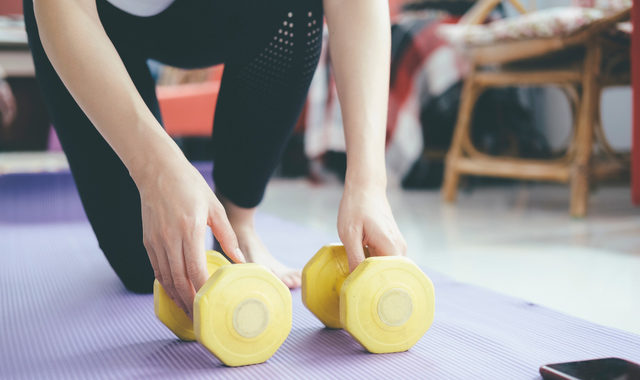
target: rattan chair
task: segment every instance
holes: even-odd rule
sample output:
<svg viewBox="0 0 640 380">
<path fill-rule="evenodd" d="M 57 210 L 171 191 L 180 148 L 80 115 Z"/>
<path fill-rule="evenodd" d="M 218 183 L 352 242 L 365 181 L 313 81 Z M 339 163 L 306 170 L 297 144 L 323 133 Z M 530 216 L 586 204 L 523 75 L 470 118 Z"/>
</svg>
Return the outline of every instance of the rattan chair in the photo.
<svg viewBox="0 0 640 380">
<path fill-rule="evenodd" d="M 465 47 L 471 66 L 470 75 L 465 79 L 457 122 L 451 147 L 447 154 L 444 183 L 442 188 L 443 198 L 450 202 L 455 201 L 460 176 L 468 175 L 562 182 L 571 185 L 570 214 L 579 217 L 586 215 L 589 191 L 591 181 L 623 175 L 629 171 L 629 156 L 614 151 L 604 135 L 600 121 L 599 105 L 602 89 L 606 86 L 630 84 L 629 65 L 629 42 L 611 37 L 609 31 L 620 22 L 628 20 L 631 12 L 627 9 L 600 19 L 568 36 L 526 39 Z M 475 103 L 482 92 L 489 88 L 513 86 L 550 86 L 558 86 L 568 97 L 574 113 L 573 135 L 568 146 L 559 157 L 547 160 L 536 160 L 514 157 L 490 156 L 479 151 L 472 143 L 470 126 Z M 461 25 L 480 25 L 501 0 L 481 0 L 460 20 Z M 520 12 L 525 14 L 526 10 L 518 0 L 508 0 Z"/>
</svg>

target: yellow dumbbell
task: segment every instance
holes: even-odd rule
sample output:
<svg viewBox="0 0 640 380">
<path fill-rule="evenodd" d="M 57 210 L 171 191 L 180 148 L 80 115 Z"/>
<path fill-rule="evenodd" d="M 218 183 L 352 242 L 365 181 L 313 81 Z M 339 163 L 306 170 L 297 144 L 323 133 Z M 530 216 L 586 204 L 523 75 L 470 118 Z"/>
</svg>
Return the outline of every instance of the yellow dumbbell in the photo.
<svg viewBox="0 0 640 380">
<path fill-rule="evenodd" d="M 261 363 L 269 359 L 277 350 L 287 337 L 291 329 L 292 317 L 292 308 L 290 291 L 269 269 L 257 264 L 240 264 L 232 265 L 217 251 L 207 251 L 207 264 L 210 278 L 197 293 L 194 302 L 194 322 L 171 300 L 157 280 L 154 284 L 154 308 L 156 316 L 179 338 L 186 341 L 198 341 L 222 362 L 229 366 L 240 366 Z"/>
<path fill-rule="evenodd" d="M 323 247 L 305 266 L 302 277 L 302 297 L 304 305 L 329 328 L 343 328 L 367 350 L 373 353 L 387 353 L 405 351 L 415 345 L 433 323 L 435 302 L 433 285 L 429 278 L 409 259 L 397 256 L 377 257 L 369 257 L 350 274 L 345 248 L 340 243 Z"/>
</svg>

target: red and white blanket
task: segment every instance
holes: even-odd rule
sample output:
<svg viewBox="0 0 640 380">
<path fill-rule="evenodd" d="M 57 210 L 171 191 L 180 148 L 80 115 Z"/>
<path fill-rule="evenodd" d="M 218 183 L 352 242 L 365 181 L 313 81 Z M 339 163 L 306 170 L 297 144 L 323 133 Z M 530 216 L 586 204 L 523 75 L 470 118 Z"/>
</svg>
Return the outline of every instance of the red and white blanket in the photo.
<svg viewBox="0 0 640 380">
<path fill-rule="evenodd" d="M 466 69 L 465 62 L 447 42 L 436 34 L 437 26 L 448 21 L 431 18 L 406 18 L 394 24 L 392 36 L 393 43 L 386 147 L 387 163 L 388 168 L 395 178 L 402 179 L 424 150 L 422 127 L 420 120 L 420 110 L 462 79 Z M 326 31 L 319 65 L 310 88 L 307 106 L 305 141 L 305 151 L 307 156 L 312 159 L 318 158 L 328 151 L 345 152 L 345 141 L 341 113 L 333 76 L 330 70 Z"/>
</svg>

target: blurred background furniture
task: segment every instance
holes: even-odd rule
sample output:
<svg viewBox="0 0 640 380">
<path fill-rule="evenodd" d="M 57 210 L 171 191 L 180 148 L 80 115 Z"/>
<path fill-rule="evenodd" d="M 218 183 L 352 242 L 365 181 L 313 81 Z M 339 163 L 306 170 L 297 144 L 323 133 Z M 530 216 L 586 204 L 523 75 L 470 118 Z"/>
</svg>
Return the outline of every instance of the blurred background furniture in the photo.
<svg viewBox="0 0 640 380">
<path fill-rule="evenodd" d="M 40 93 L 35 77 L 35 72 L 28 44 L 21 13 L 21 5 L 12 0 L 0 2 L 0 65 L 4 70 L 6 77 L 6 81 L 12 90 L 17 106 L 17 114 L 11 123 L 0 128 L 0 151 L 45 151 L 48 146 L 50 126 L 50 120 Z"/>
<path fill-rule="evenodd" d="M 0 150 L 0 175 L 13 173 L 56 172 L 69 168 L 65 156 L 60 152 L 46 152 L 50 145 L 51 140 L 57 141 L 51 128 L 48 113 L 41 96 L 35 77 L 35 71 L 28 44 L 22 16 L 22 0 L 1 0 L 0 5 L 0 66 L 5 70 L 6 82 L 14 96 L 15 116 L 10 123 L 0 123 Z M 0 102 L 7 100 L 3 98 L 4 93 L 0 97 Z"/>
<path fill-rule="evenodd" d="M 179 138 L 190 137 L 210 137 L 212 132 L 215 109 L 223 71 L 223 64 L 209 69 L 195 70 L 182 70 L 164 66 L 161 74 L 157 81 L 158 85 L 156 91 L 165 129 L 170 136 Z"/>
<path fill-rule="evenodd" d="M 566 8 L 561 15 L 551 13 L 560 9 L 528 13 L 518 0 L 510 0 L 511 4 L 524 15 L 510 20 L 498 20 L 486 25 L 482 25 L 493 8 L 501 2 L 500 0 L 480 0 L 460 21 L 458 26 L 442 32 L 462 46 L 469 58 L 471 69 L 463 88 L 459 113 L 451 147 L 447 155 L 444 182 L 442 189 L 444 200 L 455 201 L 458 184 L 462 175 L 474 175 L 563 182 L 569 182 L 571 187 L 570 214 L 578 217 L 586 215 L 590 181 L 620 176 L 629 170 L 629 156 L 613 150 L 604 135 L 599 117 L 599 106 L 602 87 L 629 84 L 629 40 L 615 31 L 618 24 L 629 20 L 630 6 L 612 10 L 602 11 L 594 9 Z M 559 86 L 567 95 L 573 108 L 574 120 L 573 135 L 568 147 L 552 160 L 537 160 L 508 156 L 491 156 L 479 151 L 472 142 L 470 124 L 479 95 L 489 88 L 512 86 Z"/>
<path fill-rule="evenodd" d="M 216 105 L 224 69 L 224 65 L 218 65 L 210 68 L 186 70 L 150 62 L 151 67 L 157 83 L 156 91 L 164 127 L 166 131 L 177 143 L 190 160 L 195 161 L 210 160 L 212 156 L 212 147 L 211 140 L 213 129 Z M 306 161 L 302 151 L 302 139 L 304 132 L 305 111 L 304 109 L 295 127 L 291 142 L 285 151 L 282 163 L 282 171 L 286 176 L 289 172 L 298 175 L 306 175 L 306 168 L 300 168 L 301 161 Z"/>
<path fill-rule="evenodd" d="M 4 69 L 9 77 L 35 77 L 35 69 L 24 31 L 20 31 L 6 25 L 12 22 L 6 19 L 2 24 L 4 24 L 0 31 L 0 64 Z M 14 23 L 19 24 L 20 20 Z"/>
<path fill-rule="evenodd" d="M 637 91 L 640 91 L 640 28 L 633 28 L 632 35 L 632 62 L 633 98 L 633 127 L 632 144 L 634 148 L 632 151 L 632 202 L 636 205 L 640 205 L 640 93 Z M 636 6 L 632 8 L 632 25 L 640 25 L 640 7 Z"/>
<path fill-rule="evenodd" d="M 467 73 L 466 60 L 449 42 L 436 33 L 440 24 L 454 23 L 474 4 L 491 2 L 470 0 L 389 0 L 392 19 L 392 58 L 389 111 L 387 126 L 387 159 L 389 169 L 405 188 L 439 188 L 442 182 L 445 155 L 451 143 L 464 78 Z M 60 150 L 55 134 L 50 132 L 49 121 L 34 78 L 33 66 L 19 15 L 22 11 L 20 0 L 5 0 L 0 3 L 0 15 L 11 16 L 12 32 L 0 33 L 0 65 L 4 64 L 10 75 L 9 81 L 18 99 L 20 112 L 10 129 L 0 130 L 0 152 Z M 158 97 L 166 129 L 190 158 L 196 160 L 209 159 L 211 155 L 210 140 L 222 67 L 188 71 L 163 66 L 158 77 Z M 283 158 L 281 174 L 289 176 L 309 175 L 313 170 L 315 161 L 341 176 L 345 169 L 344 142 L 339 106 L 327 55 L 323 56 L 310 91 L 309 99 Z M 491 155 L 510 154 L 535 159 L 546 156 L 546 141 L 530 120 L 534 110 L 527 101 L 521 102 L 515 94 L 525 93 L 512 87 L 487 90 L 476 101 L 470 128 L 473 132 L 471 139 L 477 151 Z M 465 181 L 466 187 L 485 179 Z M 493 6 L 501 9 L 502 3 L 495 0 Z M 583 0 L 597 2 L 609 0 Z"/>
<path fill-rule="evenodd" d="M 454 22 L 458 19 L 443 11 L 451 2 L 418 1 L 414 3 L 396 1 L 390 3 L 392 11 L 390 88 L 389 95 L 389 108 L 386 129 L 386 149 L 387 167 L 393 181 L 397 180 L 407 187 L 418 188 L 439 187 L 442 174 L 442 158 L 450 142 L 459 96 L 459 85 L 464 75 L 463 62 L 450 44 L 436 34 L 437 25 L 444 22 Z M 312 161 L 311 169 L 313 177 L 323 177 L 317 173 L 325 169 L 336 174 L 339 179 L 343 179 L 346 169 L 344 129 L 334 78 L 330 66 L 331 59 L 328 47 L 328 34 L 325 29 L 322 54 L 309 91 L 304 144 L 305 155 Z M 455 1 L 470 7 L 472 1 Z"/>
<path fill-rule="evenodd" d="M 461 16 L 473 6 L 475 0 L 413 0 L 405 2 L 399 12 L 392 18 L 391 65 L 388 114 L 386 133 L 386 160 L 390 181 L 408 189 L 439 189 L 442 183 L 445 154 L 450 146 L 456 120 L 463 80 L 469 70 L 467 60 L 450 42 L 436 32 L 443 25 L 457 23 Z M 544 156 L 548 150 L 544 135 L 536 129 L 529 100 L 534 98 L 532 91 L 509 88 L 502 88 L 485 92 L 480 100 L 481 106 L 473 119 L 474 139 L 483 150 L 496 155 L 515 146 L 529 157 Z M 311 174 L 315 179 L 319 168 L 336 174 L 339 179 L 343 178 L 346 167 L 344 134 L 340 107 L 330 64 L 330 54 L 325 44 L 309 93 L 304 144 L 306 156 L 311 160 Z M 505 17 L 505 8 L 498 5 L 494 13 L 496 17 Z"/>
</svg>

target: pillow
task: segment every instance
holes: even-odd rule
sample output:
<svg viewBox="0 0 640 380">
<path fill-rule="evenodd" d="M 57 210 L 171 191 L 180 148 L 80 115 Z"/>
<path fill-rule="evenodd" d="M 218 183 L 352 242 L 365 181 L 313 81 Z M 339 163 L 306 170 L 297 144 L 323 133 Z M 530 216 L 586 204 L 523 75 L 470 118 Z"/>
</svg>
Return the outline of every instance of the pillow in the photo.
<svg viewBox="0 0 640 380">
<path fill-rule="evenodd" d="M 438 10 L 443 11 L 455 16 L 461 16 L 464 14 L 475 4 L 476 0 L 410 0 L 404 3 L 403 10 L 409 11 L 424 10 Z"/>
<path fill-rule="evenodd" d="M 484 45 L 493 43 L 527 39 L 569 36 L 596 21 L 604 17 L 603 11 L 591 8 L 573 7 L 557 7 L 529 13 L 523 15 L 497 20 L 484 25 L 442 25 L 439 29 L 439 34 L 454 44 L 476 45 Z"/>
<path fill-rule="evenodd" d="M 610 15 L 627 9 L 632 6 L 632 0 L 572 0 L 572 5 L 582 7 L 595 8 L 603 11 L 606 15 Z"/>
</svg>

